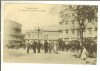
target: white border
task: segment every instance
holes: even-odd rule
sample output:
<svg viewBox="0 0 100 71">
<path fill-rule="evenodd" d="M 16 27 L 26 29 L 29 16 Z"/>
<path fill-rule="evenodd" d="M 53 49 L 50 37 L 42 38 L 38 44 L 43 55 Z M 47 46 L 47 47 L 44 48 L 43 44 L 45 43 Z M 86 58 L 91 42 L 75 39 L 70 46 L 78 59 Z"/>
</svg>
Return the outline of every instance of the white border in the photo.
<svg viewBox="0 0 100 71">
<path fill-rule="evenodd" d="M 50 70 L 59 71 L 76 71 L 74 70 L 81 71 L 99 71 L 100 69 L 99 70 L 100 66 L 99 68 L 100 64 L 100 60 L 99 62 L 100 58 L 100 47 L 99 49 L 100 45 L 99 43 L 100 41 L 100 36 L 99 38 L 100 31 L 99 33 L 100 29 L 99 27 L 100 25 L 100 19 L 99 21 L 100 17 L 100 4 L 99 6 L 100 2 L 98 1 L 2 1 L 1 4 L 2 2 L 1 7 L 1 68 L 2 66 L 1 70 L 2 69 L 1 71 L 43 71 L 41 70 L 45 71 L 49 71 L 47 70 L 52 71 Z M 3 28 L 4 29 L 3 27 L 4 23 L 3 25 L 4 21 L 3 22 L 4 18 L 4 4 L 7 3 L 33 3 L 37 4 L 35 3 L 42 4 L 73 4 L 78 5 L 76 4 L 81 5 L 98 5 L 98 11 L 99 9 L 98 14 L 98 38 L 97 42 L 98 40 L 98 46 L 97 44 L 98 50 L 97 49 L 98 53 L 97 60 L 97 65 L 76 65 L 62 64 L 34 64 L 30 63 L 32 64 L 28 63 L 30 64 L 22 63 L 3 63 L 3 30 L 4 32 Z"/>
</svg>

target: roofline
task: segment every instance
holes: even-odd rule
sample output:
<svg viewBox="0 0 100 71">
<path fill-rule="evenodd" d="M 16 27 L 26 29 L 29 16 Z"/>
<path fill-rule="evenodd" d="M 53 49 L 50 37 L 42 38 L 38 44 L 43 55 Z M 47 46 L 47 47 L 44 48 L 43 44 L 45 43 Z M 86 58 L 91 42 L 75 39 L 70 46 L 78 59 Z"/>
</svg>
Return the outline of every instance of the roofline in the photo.
<svg viewBox="0 0 100 71">
<path fill-rule="evenodd" d="M 7 21 L 12 22 L 21 26 L 23 25 L 19 23 L 12 20 L 6 19 L 4 20 Z"/>
</svg>

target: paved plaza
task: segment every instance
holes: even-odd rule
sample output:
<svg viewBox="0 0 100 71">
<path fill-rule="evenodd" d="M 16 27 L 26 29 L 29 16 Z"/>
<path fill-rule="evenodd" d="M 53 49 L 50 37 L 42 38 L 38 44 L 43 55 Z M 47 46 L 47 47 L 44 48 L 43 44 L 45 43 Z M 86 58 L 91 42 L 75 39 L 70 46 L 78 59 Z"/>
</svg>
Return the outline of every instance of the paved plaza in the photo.
<svg viewBox="0 0 100 71">
<path fill-rule="evenodd" d="M 63 51 L 64 52 L 61 51 L 60 50 L 58 54 L 54 54 L 53 52 L 51 53 L 46 53 L 46 55 L 42 49 L 41 52 L 42 53 L 33 53 L 33 52 L 31 49 L 29 54 L 26 53 L 26 49 L 17 49 L 19 50 L 13 49 L 4 49 L 4 60 L 3 58 L 4 62 L 10 63 L 8 62 L 13 63 L 40 63 L 44 64 L 42 63 L 48 64 L 46 63 L 53 64 L 85 64 L 87 63 L 83 63 L 85 62 L 80 58 L 77 58 L 73 55 L 75 55 L 75 52 L 67 51 L 69 52 Z M 96 58 L 88 58 L 87 61 L 88 63 L 87 64 L 96 64 Z"/>
</svg>

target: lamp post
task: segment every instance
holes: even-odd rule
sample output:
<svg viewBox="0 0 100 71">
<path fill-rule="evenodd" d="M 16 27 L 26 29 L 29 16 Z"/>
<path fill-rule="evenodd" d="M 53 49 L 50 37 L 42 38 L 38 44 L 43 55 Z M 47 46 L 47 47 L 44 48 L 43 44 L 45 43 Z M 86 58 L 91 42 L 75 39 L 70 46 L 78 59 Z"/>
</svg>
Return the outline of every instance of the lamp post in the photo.
<svg viewBox="0 0 100 71">
<path fill-rule="evenodd" d="M 39 34 L 40 30 L 39 25 L 37 30 L 38 32 L 38 42 L 39 40 Z"/>
<path fill-rule="evenodd" d="M 38 24 L 36 32 L 37 30 L 37 41 L 39 41 L 39 34 L 40 30 L 39 25 L 39 16 L 40 15 L 36 14 L 36 17 Z"/>
</svg>

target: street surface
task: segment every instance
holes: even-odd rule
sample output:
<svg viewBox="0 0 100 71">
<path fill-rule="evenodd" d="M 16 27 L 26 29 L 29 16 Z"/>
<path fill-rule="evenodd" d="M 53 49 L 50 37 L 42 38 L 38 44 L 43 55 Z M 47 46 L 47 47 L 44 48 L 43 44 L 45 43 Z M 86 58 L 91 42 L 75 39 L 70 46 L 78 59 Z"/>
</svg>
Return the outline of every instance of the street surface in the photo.
<svg viewBox="0 0 100 71">
<path fill-rule="evenodd" d="M 50 53 L 46 53 L 46 55 L 42 49 L 41 53 L 33 53 L 33 52 L 31 49 L 28 55 L 26 52 L 26 49 L 17 49 L 19 50 L 13 49 L 4 49 L 4 57 L 3 58 L 4 62 L 11 63 L 44 63 L 48 64 L 46 63 L 53 64 L 86 64 L 82 59 L 81 58 L 77 58 L 73 55 L 75 55 L 75 52 L 67 51 L 69 52 L 63 51 L 64 52 L 60 51 L 58 52 L 60 53 L 56 54 L 52 53 L 54 52 Z M 92 64 L 96 64 L 96 58 L 88 58 L 87 61 L 88 63 L 87 64 Z"/>
</svg>

